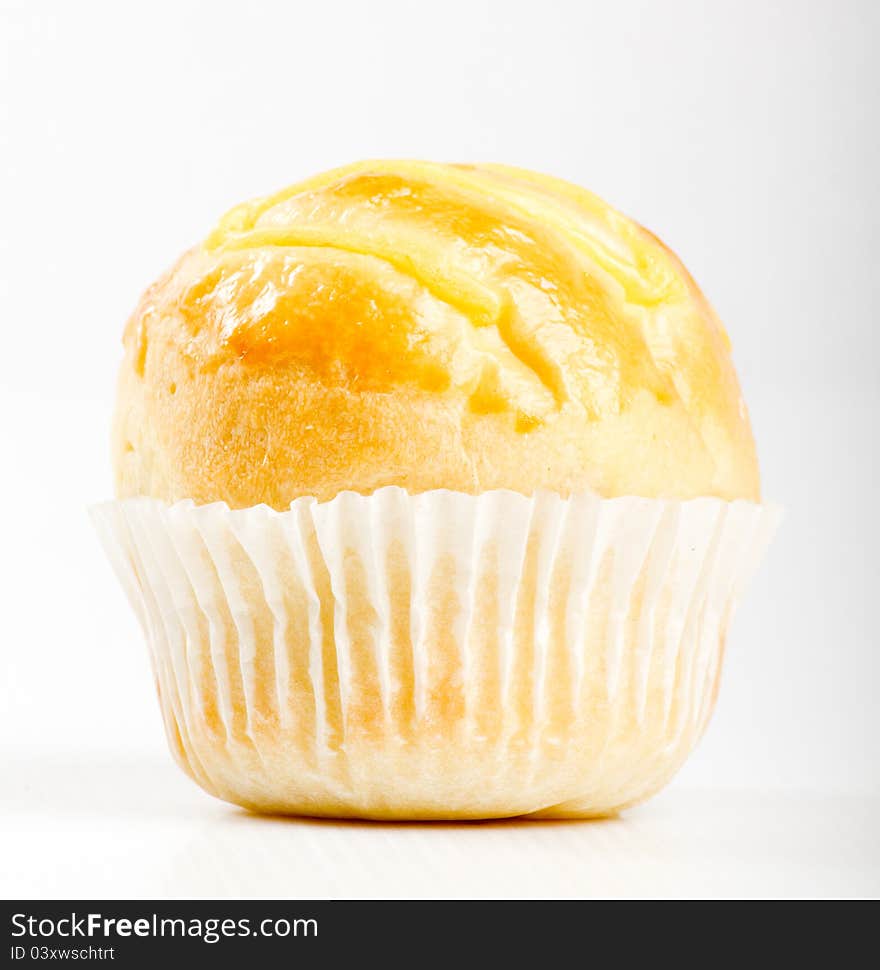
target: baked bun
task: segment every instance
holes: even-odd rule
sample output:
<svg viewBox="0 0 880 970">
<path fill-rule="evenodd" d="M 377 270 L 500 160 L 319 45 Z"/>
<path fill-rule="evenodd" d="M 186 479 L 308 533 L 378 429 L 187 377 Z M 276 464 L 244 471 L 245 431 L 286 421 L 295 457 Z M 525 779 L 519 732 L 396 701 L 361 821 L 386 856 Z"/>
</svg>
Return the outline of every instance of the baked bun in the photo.
<svg viewBox="0 0 880 970">
<path fill-rule="evenodd" d="M 127 327 L 115 425 L 115 465 L 119 498 L 96 511 L 97 525 L 147 636 L 169 745 L 182 768 L 208 792 L 255 811 L 397 819 L 487 818 L 527 814 L 568 818 L 610 814 L 642 800 L 667 783 L 702 734 L 715 702 L 727 630 L 739 595 L 774 523 L 772 510 L 754 503 L 759 493 L 754 445 L 723 328 L 683 267 L 654 237 L 588 193 L 562 182 L 507 167 L 374 161 L 339 169 L 233 211 L 146 293 Z"/>
<path fill-rule="evenodd" d="M 248 507 L 263 503 L 281 510 L 302 495 L 327 500 L 345 489 L 365 493 L 396 484 L 413 493 L 442 488 L 471 493 L 503 488 L 529 495 L 536 490 L 687 499 L 698 496 L 758 500 L 759 486 L 754 444 L 724 329 L 680 261 L 655 237 L 589 193 L 562 181 L 506 166 L 377 161 L 344 167 L 230 211 L 205 241 L 191 250 L 144 294 L 127 327 L 113 434 L 117 494 Z"/>
</svg>

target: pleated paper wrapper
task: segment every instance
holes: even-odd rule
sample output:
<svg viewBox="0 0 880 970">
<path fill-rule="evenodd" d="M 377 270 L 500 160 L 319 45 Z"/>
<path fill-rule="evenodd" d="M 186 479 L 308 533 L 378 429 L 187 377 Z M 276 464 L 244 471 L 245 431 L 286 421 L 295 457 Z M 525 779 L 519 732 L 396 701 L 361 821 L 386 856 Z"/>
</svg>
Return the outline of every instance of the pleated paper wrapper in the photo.
<svg viewBox="0 0 880 970">
<path fill-rule="evenodd" d="M 778 522 L 778 509 L 746 502 L 699 499 L 686 502 L 541 493 L 528 497 L 499 489 L 476 496 L 441 490 L 415 495 L 391 486 L 367 496 L 346 492 L 325 503 L 301 497 L 286 511 L 130 499 L 93 508 L 98 531 L 147 637 L 169 744 L 181 767 L 208 792 L 262 812 L 378 818 L 484 818 L 530 814 L 572 818 L 610 814 L 648 797 L 668 782 L 704 731 L 716 699 L 727 631 L 741 594 Z"/>
</svg>

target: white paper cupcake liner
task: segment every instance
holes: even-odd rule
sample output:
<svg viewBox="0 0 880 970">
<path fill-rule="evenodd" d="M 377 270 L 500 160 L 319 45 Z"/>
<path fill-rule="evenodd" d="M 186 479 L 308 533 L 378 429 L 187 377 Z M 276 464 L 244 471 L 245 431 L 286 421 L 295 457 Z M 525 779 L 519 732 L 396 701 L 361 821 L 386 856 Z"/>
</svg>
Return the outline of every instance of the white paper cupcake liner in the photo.
<svg viewBox="0 0 880 970">
<path fill-rule="evenodd" d="M 735 607 L 778 522 L 778 509 L 750 503 L 702 499 L 686 502 L 492 491 L 476 496 L 441 490 L 416 495 L 388 486 L 368 496 L 345 492 L 325 504 L 298 498 L 287 512 L 137 499 L 103 504 L 92 512 L 100 535 L 148 638 L 169 743 L 180 764 L 205 789 L 227 800 L 261 811 L 384 818 L 481 818 L 529 814 L 576 816 L 607 814 L 647 797 L 669 779 L 698 740 L 713 708 L 727 630 Z"/>
</svg>

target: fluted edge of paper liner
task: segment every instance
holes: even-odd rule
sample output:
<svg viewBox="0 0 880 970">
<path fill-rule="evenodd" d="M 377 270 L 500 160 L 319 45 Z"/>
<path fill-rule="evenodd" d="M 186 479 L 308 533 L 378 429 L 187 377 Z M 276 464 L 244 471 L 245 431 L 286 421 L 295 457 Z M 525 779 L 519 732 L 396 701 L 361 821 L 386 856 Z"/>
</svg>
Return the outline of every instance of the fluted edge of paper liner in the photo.
<svg viewBox="0 0 880 970">
<path fill-rule="evenodd" d="M 284 513 L 262 506 L 232 511 L 224 504 L 163 503 L 146 498 L 104 503 L 91 511 L 101 539 L 146 634 L 170 748 L 181 766 L 202 788 L 226 800 L 260 812 L 398 819 L 483 818 L 536 814 L 554 818 L 611 814 L 650 796 L 670 779 L 699 739 L 714 707 L 726 635 L 735 607 L 781 516 L 776 507 L 706 498 L 686 501 L 491 491 L 475 496 L 444 490 L 414 495 L 388 486 L 366 496 L 348 491 L 325 503 L 301 497 Z"/>
</svg>

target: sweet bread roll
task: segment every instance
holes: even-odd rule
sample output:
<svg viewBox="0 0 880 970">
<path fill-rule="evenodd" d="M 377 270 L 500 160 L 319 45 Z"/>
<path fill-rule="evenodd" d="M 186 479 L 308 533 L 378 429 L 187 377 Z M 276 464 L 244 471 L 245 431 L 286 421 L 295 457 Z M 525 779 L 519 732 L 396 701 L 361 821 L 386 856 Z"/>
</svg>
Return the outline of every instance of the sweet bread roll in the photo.
<svg viewBox="0 0 880 970">
<path fill-rule="evenodd" d="M 723 327 L 680 261 L 654 236 L 589 193 L 562 181 L 505 166 L 379 161 L 343 167 L 230 211 L 202 244 L 193 248 L 147 291 L 127 325 L 114 434 L 117 495 L 146 495 L 165 500 L 224 501 L 236 509 L 263 503 L 280 510 L 301 495 L 327 500 L 345 489 L 367 494 L 389 484 L 415 493 L 444 488 L 475 494 L 502 487 L 527 495 L 544 488 L 566 495 L 589 490 L 604 496 L 759 498 L 758 472 L 752 436 Z"/>
<path fill-rule="evenodd" d="M 145 294 L 127 326 L 113 434 L 117 500 L 95 511 L 99 529 L 148 639 L 169 744 L 183 770 L 214 795 L 258 811 L 380 818 L 482 818 L 529 814 L 579 817 L 612 813 L 647 797 L 670 779 L 702 733 L 714 706 L 727 628 L 746 579 L 772 529 L 773 515 L 761 506 L 754 445 L 723 328 L 681 263 L 656 238 L 590 194 L 563 182 L 505 166 L 372 162 L 344 167 L 233 210 Z"/>
</svg>

